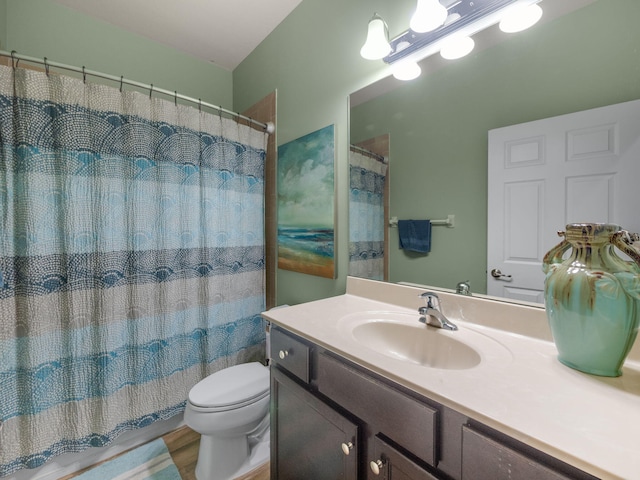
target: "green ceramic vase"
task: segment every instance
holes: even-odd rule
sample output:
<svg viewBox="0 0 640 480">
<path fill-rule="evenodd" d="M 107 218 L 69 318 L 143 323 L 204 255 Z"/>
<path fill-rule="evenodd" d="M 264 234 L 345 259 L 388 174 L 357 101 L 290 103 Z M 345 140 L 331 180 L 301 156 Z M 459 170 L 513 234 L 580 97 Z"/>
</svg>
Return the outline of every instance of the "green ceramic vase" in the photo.
<svg viewBox="0 0 640 480">
<path fill-rule="evenodd" d="M 614 377 L 622 374 L 621 368 L 637 335 L 640 318 L 640 250 L 637 234 L 631 234 L 612 224 L 585 223 L 566 225 L 566 232 L 558 232 L 565 239 L 544 256 L 543 269 L 545 273 L 545 306 L 554 341 L 559 352 L 558 359 L 565 365 L 590 374 Z M 629 256 L 633 261 L 625 261 L 616 254 L 614 246 Z M 562 256 L 571 249 L 567 259 Z"/>
</svg>

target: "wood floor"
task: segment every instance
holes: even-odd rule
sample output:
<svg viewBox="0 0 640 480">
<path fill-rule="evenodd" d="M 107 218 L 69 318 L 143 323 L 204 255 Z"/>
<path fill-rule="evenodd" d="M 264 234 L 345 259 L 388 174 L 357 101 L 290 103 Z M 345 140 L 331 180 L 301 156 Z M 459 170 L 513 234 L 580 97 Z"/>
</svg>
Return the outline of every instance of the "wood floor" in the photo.
<svg viewBox="0 0 640 480">
<path fill-rule="evenodd" d="M 162 437 L 180 473 L 182 480 L 196 480 L 195 473 L 195 468 L 196 464 L 200 439 L 200 435 L 189 428 L 185 426 L 167 434 Z M 270 476 L 269 463 L 250 472 L 235 480 L 269 480 Z M 89 469 L 84 470 L 62 478 L 61 480 L 69 480 Z"/>
</svg>

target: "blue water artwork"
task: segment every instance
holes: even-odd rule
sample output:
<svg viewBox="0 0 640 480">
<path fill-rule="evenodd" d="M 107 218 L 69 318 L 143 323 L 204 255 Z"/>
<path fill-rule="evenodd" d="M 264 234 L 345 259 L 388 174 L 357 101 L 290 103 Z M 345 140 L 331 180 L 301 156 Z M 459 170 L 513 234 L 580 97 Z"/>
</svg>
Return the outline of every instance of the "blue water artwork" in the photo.
<svg viewBox="0 0 640 480">
<path fill-rule="evenodd" d="M 280 146 L 278 152 L 278 268 L 335 279 L 334 218 L 335 177 L 334 162 L 335 158 L 334 125 L 330 125 Z"/>
</svg>

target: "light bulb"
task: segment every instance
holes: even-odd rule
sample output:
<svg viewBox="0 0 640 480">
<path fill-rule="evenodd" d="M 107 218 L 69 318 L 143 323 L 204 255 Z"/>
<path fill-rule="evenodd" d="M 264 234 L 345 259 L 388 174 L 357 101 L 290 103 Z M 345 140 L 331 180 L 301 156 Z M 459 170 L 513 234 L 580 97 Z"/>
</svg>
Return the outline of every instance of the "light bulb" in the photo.
<svg viewBox="0 0 640 480">
<path fill-rule="evenodd" d="M 406 61 L 402 62 L 402 61 L 398 63 L 393 65 L 392 68 L 393 75 L 397 80 L 407 81 L 412 80 L 418 77 L 421 73 L 421 69 L 419 65 L 415 62 Z"/>
<path fill-rule="evenodd" d="M 529 28 L 539 21 L 543 12 L 541 8 L 538 4 L 534 4 L 526 6 L 521 6 L 516 8 L 509 13 L 499 22 L 499 29 L 506 33 L 515 33 Z"/>
<path fill-rule="evenodd" d="M 447 17 L 447 9 L 437 0 L 418 0 L 417 7 L 410 21 L 410 28 L 415 32 L 422 33 L 431 31 L 443 25 Z"/>
<path fill-rule="evenodd" d="M 469 37 L 462 37 L 458 36 L 445 41 L 440 51 L 441 56 L 446 59 L 451 60 L 457 59 L 465 56 L 473 50 L 475 43 L 473 39 Z"/>
<path fill-rule="evenodd" d="M 391 47 L 388 40 L 388 30 L 386 24 L 382 18 L 375 13 L 368 25 L 368 30 L 366 42 L 361 48 L 360 53 L 363 58 L 370 60 L 378 60 L 383 58 L 391 52 Z"/>
</svg>

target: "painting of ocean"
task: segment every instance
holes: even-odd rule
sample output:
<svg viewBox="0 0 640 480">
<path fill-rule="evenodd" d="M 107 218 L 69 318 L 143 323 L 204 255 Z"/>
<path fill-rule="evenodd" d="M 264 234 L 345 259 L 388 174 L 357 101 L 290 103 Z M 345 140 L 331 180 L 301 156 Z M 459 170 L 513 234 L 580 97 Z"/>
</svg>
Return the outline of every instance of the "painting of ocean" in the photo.
<svg viewBox="0 0 640 480">
<path fill-rule="evenodd" d="M 278 268 L 335 279 L 334 222 L 334 199 L 335 195 L 334 166 L 335 153 L 334 144 L 334 126 L 331 125 L 278 147 Z"/>
</svg>

